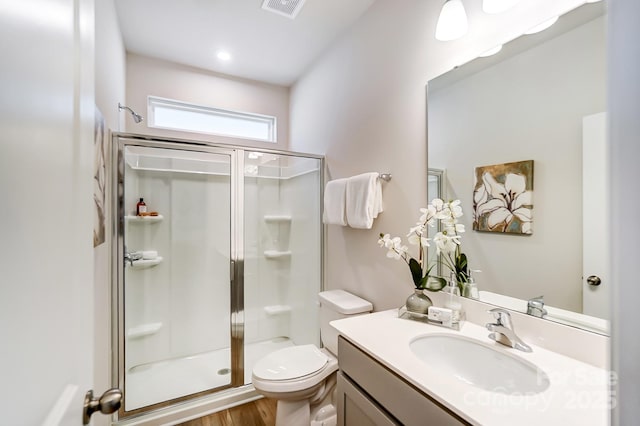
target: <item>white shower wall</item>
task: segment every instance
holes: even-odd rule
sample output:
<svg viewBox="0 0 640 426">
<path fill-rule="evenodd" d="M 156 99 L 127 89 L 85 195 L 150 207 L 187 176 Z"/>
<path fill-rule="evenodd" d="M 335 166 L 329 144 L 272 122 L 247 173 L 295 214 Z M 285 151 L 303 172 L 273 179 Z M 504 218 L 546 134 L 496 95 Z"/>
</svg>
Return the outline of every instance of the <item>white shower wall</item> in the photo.
<svg viewBox="0 0 640 426">
<path fill-rule="evenodd" d="M 138 188 L 126 194 L 127 215 L 135 214 L 137 199 L 143 196 L 150 211 L 157 211 L 165 217 L 159 223 L 127 223 L 125 240 L 129 251 L 156 250 L 164 261 L 157 266 L 142 270 L 127 269 L 125 283 L 125 323 L 127 330 L 147 324 L 163 324 L 158 332 L 152 335 L 126 339 L 127 368 L 138 365 L 221 349 L 229 346 L 229 268 L 229 177 L 223 176 L 143 171 L 132 171 L 127 176 L 127 188 Z"/>
<path fill-rule="evenodd" d="M 321 244 L 319 220 L 320 208 L 320 177 L 318 168 L 298 176 L 290 176 L 291 166 L 285 164 L 280 178 L 250 177 L 245 178 L 245 211 L 256 213 L 246 215 L 245 226 L 245 334 L 246 344 L 286 336 L 295 344 L 319 343 L 319 332 L 317 295 L 321 287 L 320 248 Z M 265 251 L 291 252 L 280 258 L 266 258 Z M 290 220 L 264 220 L 274 216 L 290 217 Z M 279 313 L 269 313 L 269 308 Z M 286 164 L 288 160 L 283 157 L 282 162 Z"/>
</svg>

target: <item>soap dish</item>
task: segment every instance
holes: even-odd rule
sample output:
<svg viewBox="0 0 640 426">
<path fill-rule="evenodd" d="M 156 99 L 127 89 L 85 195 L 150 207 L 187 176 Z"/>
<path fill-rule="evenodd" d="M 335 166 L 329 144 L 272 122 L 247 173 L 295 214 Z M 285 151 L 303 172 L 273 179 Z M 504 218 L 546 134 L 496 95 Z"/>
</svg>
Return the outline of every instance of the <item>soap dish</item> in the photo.
<svg viewBox="0 0 640 426">
<path fill-rule="evenodd" d="M 435 321 L 430 320 L 426 314 L 417 313 L 413 312 L 409 312 L 404 305 L 398 309 L 398 317 L 402 319 L 410 320 L 420 322 L 427 324 L 441 327 L 454 330 L 459 331 L 465 320 L 465 315 L 463 311 L 461 314 L 460 321 L 452 324 L 452 326 L 443 325 L 441 322 Z"/>
</svg>

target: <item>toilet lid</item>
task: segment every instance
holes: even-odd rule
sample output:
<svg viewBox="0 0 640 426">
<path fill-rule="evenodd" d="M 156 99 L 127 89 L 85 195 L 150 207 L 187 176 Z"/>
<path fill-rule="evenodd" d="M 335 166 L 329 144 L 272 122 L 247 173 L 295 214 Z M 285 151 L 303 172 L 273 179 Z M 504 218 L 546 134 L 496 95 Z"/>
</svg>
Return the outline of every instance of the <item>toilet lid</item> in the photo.
<svg viewBox="0 0 640 426">
<path fill-rule="evenodd" d="M 253 369 L 253 374 L 258 378 L 266 380 L 285 380 L 297 378 L 311 374 L 321 369 L 328 361 L 327 356 L 323 353 L 314 345 L 301 345 L 278 350 L 266 356 L 257 362 Z"/>
</svg>

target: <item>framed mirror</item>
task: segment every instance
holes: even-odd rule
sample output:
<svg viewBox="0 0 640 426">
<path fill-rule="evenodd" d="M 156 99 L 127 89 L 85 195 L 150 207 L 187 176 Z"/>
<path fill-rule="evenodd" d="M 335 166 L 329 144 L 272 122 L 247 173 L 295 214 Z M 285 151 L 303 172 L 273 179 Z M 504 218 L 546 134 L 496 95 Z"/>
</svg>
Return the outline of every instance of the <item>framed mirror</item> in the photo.
<svg viewBox="0 0 640 426">
<path fill-rule="evenodd" d="M 444 193 L 447 199 L 461 199 L 466 230 L 461 239 L 462 251 L 468 256 L 470 268 L 483 271 L 475 276 L 480 292 L 480 300 L 599 333 L 607 333 L 609 294 L 606 237 L 607 210 L 606 135 L 606 22 L 604 2 L 583 5 L 560 17 L 556 23 L 545 31 L 520 37 L 503 46 L 501 52 L 489 57 L 480 57 L 430 81 L 427 86 L 428 134 L 428 168 L 445 170 Z"/>
</svg>

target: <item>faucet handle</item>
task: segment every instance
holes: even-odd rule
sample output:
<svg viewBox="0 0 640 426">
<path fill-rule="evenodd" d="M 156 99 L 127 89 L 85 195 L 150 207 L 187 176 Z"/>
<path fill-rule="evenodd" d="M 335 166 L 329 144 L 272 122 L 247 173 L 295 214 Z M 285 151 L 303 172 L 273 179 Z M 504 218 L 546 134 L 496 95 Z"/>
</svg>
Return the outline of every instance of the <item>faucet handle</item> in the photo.
<svg viewBox="0 0 640 426">
<path fill-rule="evenodd" d="M 528 300 L 528 305 L 531 306 L 544 306 L 544 297 L 542 294 L 541 296 L 535 297 Z"/>
<path fill-rule="evenodd" d="M 494 308 L 486 312 L 488 312 L 492 314 L 496 320 L 497 324 L 505 326 L 510 328 L 511 326 L 511 317 L 510 312 L 502 308 Z"/>
</svg>

